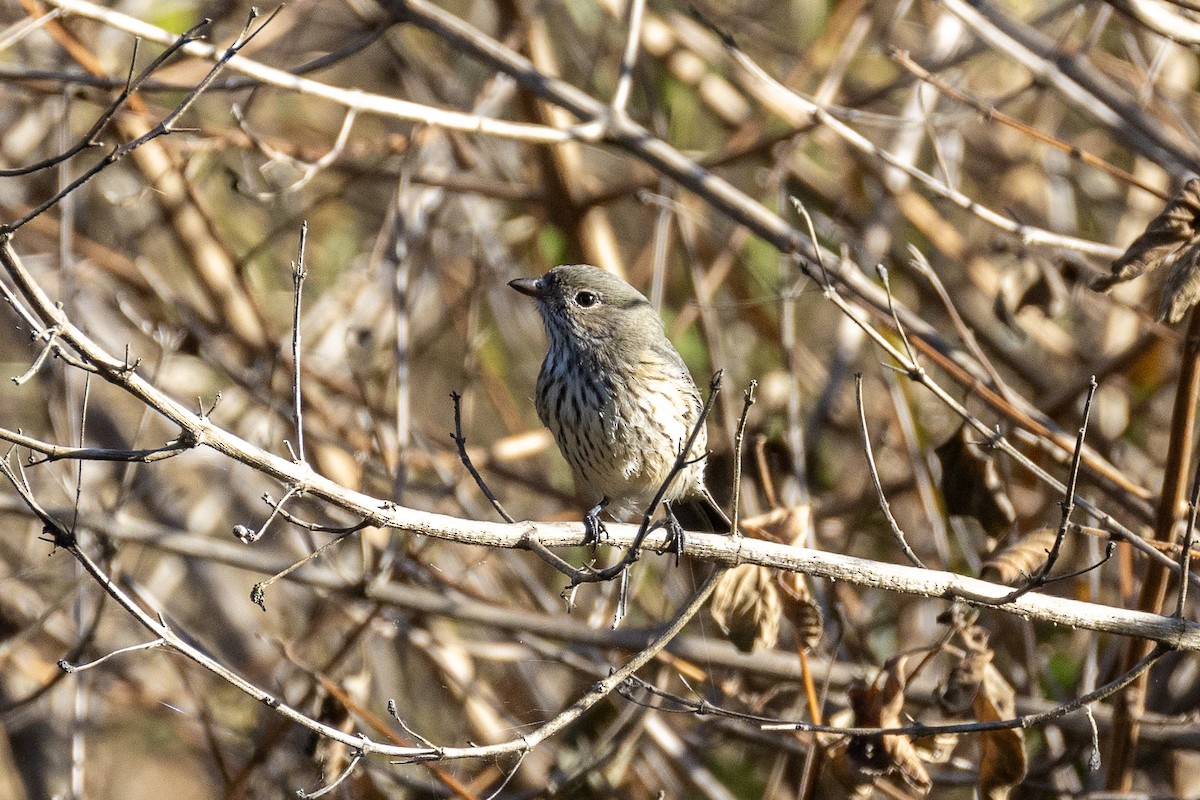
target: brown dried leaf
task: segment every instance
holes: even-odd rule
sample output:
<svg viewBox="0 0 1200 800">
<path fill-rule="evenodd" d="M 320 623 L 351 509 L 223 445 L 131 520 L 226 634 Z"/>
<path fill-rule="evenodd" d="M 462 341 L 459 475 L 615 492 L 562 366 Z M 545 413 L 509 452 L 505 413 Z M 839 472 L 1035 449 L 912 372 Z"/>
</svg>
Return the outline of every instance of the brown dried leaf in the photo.
<svg viewBox="0 0 1200 800">
<path fill-rule="evenodd" d="M 1168 202 L 1161 213 L 1149 223 L 1146 229 L 1112 265 L 1111 274 L 1093 281 L 1092 288 L 1102 291 L 1163 266 L 1170 270 L 1160 303 L 1159 317 L 1173 323 L 1178 322 L 1187 310 L 1200 299 L 1200 196 L 1200 179 L 1193 178 Z"/>
<path fill-rule="evenodd" d="M 782 613 L 792 625 L 800 648 L 804 650 L 811 650 L 820 640 L 823 630 L 823 616 L 820 608 L 812 599 L 805 575 L 793 572 L 781 572 L 778 576 Z"/>
<path fill-rule="evenodd" d="M 1158 318 L 1173 323 L 1179 322 L 1188 310 L 1200 300 L 1200 241 L 1183 251 L 1171 265 L 1169 274 L 1161 295 Z"/>
<path fill-rule="evenodd" d="M 933 764 L 944 764 L 950 761 L 960 739 L 960 734 L 942 732 L 920 739 L 914 740 L 914 747 L 922 762 Z"/>
<path fill-rule="evenodd" d="M 1018 540 L 991 554 L 982 566 L 981 573 L 984 577 L 993 577 L 1001 583 L 1013 584 L 1035 573 L 1045 562 L 1056 538 L 1057 530 L 1049 528 L 1040 528 L 1025 535 Z"/>
<path fill-rule="evenodd" d="M 983 680 L 980 686 L 980 694 L 987 698 L 1001 718 L 1011 718 L 1016 712 L 1016 694 L 1015 690 L 995 665 L 989 663 L 984 671 Z"/>
<path fill-rule="evenodd" d="M 747 537 L 785 544 L 796 544 L 802 541 L 808 528 L 811 515 L 811 507 L 806 505 L 775 508 L 763 514 L 740 521 L 738 526 Z"/>
<path fill-rule="evenodd" d="M 941 487 L 949 515 L 975 517 L 989 534 L 996 534 L 1008 529 L 1016 519 L 1015 509 L 992 460 L 979 445 L 968 440 L 969 430 L 964 424 L 953 436 L 935 450 L 942 467 Z"/>
<path fill-rule="evenodd" d="M 982 627 L 971 625 L 960 631 L 964 650 L 963 654 L 955 665 L 951 668 L 937 694 L 939 703 L 948 713 L 961 714 L 973 703 L 993 659 L 993 651 L 988 645 L 988 634 Z"/>
<path fill-rule="evenodd" d="M 960 713 L 970 706 L 977 721 L 984 722 L 1011 718 L 1015 712 L 1015 691 L 993 663 L 993 650 L 989 647 L 987 631 L 976 625 L 970 625 L 959 630 L 964 653 L 952 669 L 938 695 L 939 702 L 952 713 Z M 979 784 L 981 796 L 994 800 L 1004 800 L 1012 788 L 1023 779 L 1026 768 L 1023 734 L 1016 729 L 981 732 L 979 740 L 980 757 Z"/>
<path fill-rule="evenodd" d="M 1018 327 L 1015 315 L 1028 306 L 1037 307 L 1048 318 L 1058 317 L 1068 305 L 1070 293 L 1066 281 L 1056 266 L 1044 259 L 1028 257 L 1023 259 L 1019 269 L 1006 270 L 1001 280 L 1000 290 L 994 302 L 994 310 L 998 318 L 1010 327 Z"/>
<path fill-rule="evenodd" d="M 848 790 L 847 800 L 866 800 L 874 796 L 874 782 L 876 775 L 863 773 L 851 759 L 848 753 L 848 739 L 838 738 L 831 734 L 818 734 L 817 739 L 822 742 L 830 767 L 830 773 L 835 780 Z M 840 712 L 829 720 L 830 725 L 846 727 L 851 724 L 850 715 L 846 709 L 844 714 Z"/>
<path fill-rule="evenodd" d="M 773 569 L 751 564 L 743 564 L 729 570 L 720 577 L 713 593 L 710 610 L 713 619 L 738 649 L 748 652 L 758 647 L 771 649 L 777 642 L 782 611 L 780 595 Z"/>
<path fill-rule="evenodd" d="M 909 736 L 889 734 L 850 737 L 845 751 L 849 764 L 865 775 L 894 775 L 903 779 L 907 785 L 926 794 L 931 786 L 931 780 Z M 901 714 L 904 702 L 905 677 L 904 668 L 908 657 L 899 657 L 887 662 L 883 671 L 884 682 L 880 687 L 878 677 L 873 684 L 853 686 L 847 691 L 856 726 L 891 728 L 903 726 Z"/>
<path fill-rule="evenodd" d="M 752 632 L 754 624 L 753 615 L 739 623 L 736 618 L 740 615 L 724 603 L 718 604 L 717 597 L 726 581 L 730 583 L 729 593 L 736 580 L 727 572 L 714 592 L 712 611 L 714 618 L 739 649 L 750 650 L 756 643 L 770 647 L 777 641 L 778 613 L 782 613 L 794 627 L 799 644 L 804 649 L 811 649 L 820 639 L 823 621 L 820 609 L 811 599 L 805 576 L 798 573 L 779 571 L 770 603 L 777 607 L 773 631 L 762 631 L 771 635 L 770 640 Z M 803 541 L 810 523 L 811 507 L 804 505 L 775 508 L 763 514 L 739 522 L 739 528 L 747 537 L 789 545 Z M 728 621 L 728 629 L 718 614 Z M 729 603 L 737 604 L 731 596 Z"/>
<path fill-rule="evenodd" d="M 1020 783 L 1025 775 L 1027 764 L 1022 731 L 1017 728 L 981 732 L 979 743 L 980 755 L 978 784 L 981 796 L 990 800 L 1006 800 L 1014 786 Z M 981 722 L 994 721 L 1008 718 L 1011 712 L 1001 713 L 985 691 L 980 691 L 975 698 L 974 705 L 976 719 Z M 993 667 L 992 670 L 998 678 L 1000 674 Z"/>
</svg>

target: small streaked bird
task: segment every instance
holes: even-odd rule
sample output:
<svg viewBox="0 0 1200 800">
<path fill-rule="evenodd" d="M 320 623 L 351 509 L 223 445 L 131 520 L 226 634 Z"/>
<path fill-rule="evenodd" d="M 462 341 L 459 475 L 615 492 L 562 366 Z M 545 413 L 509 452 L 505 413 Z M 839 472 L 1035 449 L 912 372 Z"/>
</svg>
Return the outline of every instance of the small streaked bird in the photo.
<svg viewBox="0 0 1200 800">
<path fill-rule="evenodd" d="M 592 265 L 559 266 L 541 277 L 511 280 L 510 287 L 535 299 L 547 332 L 548 350 L 537 379 L 536 406 L 540 419 L 551 430 L 581 493 L 595 503 L 584 520 L 591 542 L 595 545 L 603 528 L 599 514 L 606 509 L 615 515 L 644 511 L 668 476 L 697 423 L 702 407 L 698 390 L 681 357 L 667 337 L 661 319 L 644 296 L 625 281 Z M 696 497 L 721 514 L 704 484 L 706 433 L 702 427 L 684 466 L 663 495 L 674 552 L 682 548 L 681 531 L 669 504 Z"/>
</svg>

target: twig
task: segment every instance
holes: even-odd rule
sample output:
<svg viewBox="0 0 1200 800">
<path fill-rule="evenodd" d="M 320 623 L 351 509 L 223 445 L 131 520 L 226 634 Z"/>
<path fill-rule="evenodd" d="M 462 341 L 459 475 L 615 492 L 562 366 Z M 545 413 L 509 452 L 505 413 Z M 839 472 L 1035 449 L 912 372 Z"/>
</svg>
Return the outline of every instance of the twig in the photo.
<svg viewBox="0 0 1200 800">
<path fill-rule="evenodd" d="M 14 385 L 21 386 L 36 374 L 41 368 L 50 353 L 57 350 L 56 342 L 58 330 L 53 326 L 46 329 L 33 338 L 38 339 L 44 339 L 45 343 L 31 363 L 30 367 L 22 374 L 11 378 Z"/>
<path fill-rule="evenodd" d="M 366 522 L 349 529 L 318 548 L 311 553 L 263 581 L 258 582 L 251 588 L 250 599 L 265 612 L 265 591 L 275 582 L 286 577 L 301 567 L 322 555 L 327 551 L 343 541 L 348 535 L 366 526 Z"/>
<path fill-rule="evenodd" d="M 296 796 L 305 800 L 314 800 L 334 790 L 356 769 L 364 754 L 362 750 L 356 748 L 351 750 L 352 757 L 346 767 L 335 780 L 321 789 L 311 793 L 300 790 L 296 790 Z"/>
<path fill-rule="evenodd" d="M 621 61 L 617 86 L 611 104 L 612 111 L 616 114 L 626 113 L 626 107 L 631 94 L 633 81 L 633 72 L 638 55 L 645 9 L 645 0 L 628 0 L 628 29 L 626 44 Z"/>
<path fill-rule="evenodd" d="M 102 146 L 96 138 L 108 123 L 148 78 L 189 42 L 196 41 L 199 31 L 211 23 L 205 19 L 181 35 L 135 77 L 133 73 L 137 57 L 139 40 L 135 39 L 128 72 L 121 93 L 100 115 L 93 125 L 75 145 L 54 156 L 24 167 L 9 169 L 0 169 L 0 177 L 13 177 L 30 174 L 58 164 L 87 149 Z M 57 9 L 41 19 L 48 22 L 60 13 L 62 9 Z"/>
<path fill-rule="evenodd" d="M 863 378 L 861 373 L 857 373 L 855 377 L 856 400 L 859 412 L 860 426 L 867 463 L 876 492 L 879 505 L 889 524 L 892 533 L 904 554 L 914 565 L 923 569 L 927 567 L 911 548 L 907 542 L 905 535 L 892 514 L 875 464 L 863 397 Z"/>
<path fill-rule="evenodd" d="M 255 530 L 251 530 L 247 527 L 239 524 L 234 526 L 233 532 L 236 538 L 247 544 L 254 544 L 263 537 L 272 521 L 279 515 L 287 501 L 292 497 L 302 492 L 293 486 L 288 488 L 277 504 L 273 504 L 268 518 Z M 270 496 L 263 496 L 264 501 L 270 501 Z"/>
<path fill-rule="evenodd" d="M 516 762 L 506 775 L 494 792 L 489 795 L 485 800 L 495 800 L 510 782 L 517 772 L 530 751 L 529 749 L 524 749 L 519 754 Z"/>
<path fill-rule="evenodd" d="M 311 532 L 320 533 L 332 533 L 340 536 L 356 532 L 372 525 L 369 520 L 362 520 L 352 525 L 344 526 L 325 525 L 302 519 L 282 508 L 278 508 L 278 512 L 281 517 L 290 523 Z M 267 503 L 274 504 L 273 500 L 268 496 L 264 496 Z"/>
<path fill-rule="evenodd" d="M 476 484 L 498 514 L 506 522 L 514 524 L 515 520 L 504 508 L 473 464 L 466 448 L 466 440 L 462 431 L 461 408 L 462 395 L 457 392 L 451 392 L 451 398 L 453 403 L 455 431 L 452 435 L 461 461 L 472 477 Z"/>
<path fill-rule="evenodd" d="M 759 481 L 766 499 L 767 506 L 772 509 L 779 507 L 779 499 L 776 493 L 766 456 L 766 445 L 768 441 L 766 435 L 760 434 L 755 437 L 754 447 L 755 463 Z"/>
<path fill-rule="evenodd" d="M 742 411 L 737 426 L 734 443 L 733 483 L 732 504 L 730 519 L 730 535 L 739 539 L 742 535 L 738 525 L 741 512 L 741 484 L 744 438 L 749 412 L 756 401 L 757 380 L 751 380 L 749 385 L 745 391 Z M 739 560 L 735 557 L 734 566 L 738 566 Z"/>
<path fill-rule="evenodd" d="M 494 118 L 442 109 L 396 98 L 356 90 L 344 89 L 295 75 L 288 71 L 270 67 L 240 55 L 229 62 L 229 68 L 253 79 L 255 83 L 270 85 L 327 101 L 361 113 L 370 113 L 445 128 L 531 142 L 562 143 L 578 138 L 574 133 L 541 125 L 511 122 Z M 115 29 L 164 45 L 172 42 L 176 37 L 157 26 L 84 0 L 47 0 L 51 4 L 74 16 L 95 20 Z M 187 55 L 214 61 L 225 61 L 232 53 L 207 43 L 192 41 L 182 48 Z"/>
<path fill-rule="evenodd" d="M 238 38 L 222 56 L 208 73 L 172 112 L 156 126 L 141 136 L 114 148 L 103 158 L 73 181 L 13 223 L 0 225 L 0 234 L 9 235 L 22 227 L 30 220 L 45 212 L 108 167 L 144 144 L 157 138 L 178 131 L 174 124 L 196 101 L 222 70 L 227 63 L 267 25 L 272 21 L 282 5 L 265 19 L 257 28 L 252 27 L 258 16 L 258 10 L 253 8 Z M 186 49 L 188 43 L 183 43 L 179 48 Z"/>
<path fill-rule="evenodd" d="M 0 428 L 0 440 L 7 441 L 45 455 L 43 459 L 36 459 L 31 455 L 27 463 L 32 466 L 63 460 L 85 460 L 150 463 L 176 456 L 195 448 L 198 443 L 193 441 L 186 441 L 182 438 L 158 448 L 126 450 L 99 448 L 67 447 L 44 442 L 25 435 L 21 432 Z"/>
<path fill-rule="evenodd" d="M 304 263 L 304 258 L 308 227 L 307 219 L 301 223 L 297 259 L 292 264 L 293 298 L 292 366 L 293 412 L 297 441 L 297 452 L 295 460 L 299 463 L 306 463 L 304 436 L 302 395 L 301 388 L 301 307 L 304 281 L 307 275 Z"/>
<path fill-rule="evenodd" d="M 781 722 L 757 715 L 735 711 L 714 705 L 706 700 L 694 701 L 664 691 L 637 679 L 629 680 L 648 694 L 669 700 L 677 705 L 676 709 L 661 706 L 660 711 L 704 715 L 715 715 L 757 723 L 762 731 L 798 731 L 849 736 L 875 736 L 884 735 L 928 737 L 944 734 L 975 734 L 999 730 L 1026 729 L 1049 723 L 1108 698 L 1140 677 L 1160 658 L 1171 650 L 1168 646 L 1162 645 L 1155 648 L 1128 671 L 1093 691 L 1044 712 L 1023 715 L 1004 720 L 927 725 L 919 723 L 891 728 L 841 727 L 802 721 Z"/>
<path fill-rule="evenodd" d="M 409 727 L 398 714 L 395 699 L 388 699 L 386 706 L 388 713 L 402 728 L 405 732 L 415 740 L 429 747 L 436 749 L 432 742 Z"/>
<path fill-rule="evenodd" d="M 334 145 L 325 153 L 310 163 L 304 162 L 272 146 L 252 131 L 245 119 L 240 106 L 234 105 L 233 112 L 240 129 L 259 150 L 270 160 L 285 162 L 300 170 L 301 176 L 288 185 L 278 190 L 252 193 L 257 200 L 267 201 L 284 194 L 296 192 L 308 185 L 320 172 L 334 163 L 345 151 L 358 111 L 353 108 L 347 110 Z"/>
<path fill-rule="evenodd" d="M 979 344 L 974 332 L 963 319 L 940 278 L 923 253 L 914 244 L 909 244 L 910 261 L 909 265 L 926 278 L 938 296 L 959 337 L 988 376 L 997 392 L 1011 403 L 1014 395 L 1009 386 L 1004 382 L 999 373 Z"/>
<path fill-rule="evenodd" d="M 101 664 L 114 657 L 128 653 L 159 648 L 167 645 L 166 641 L 160 637 L 151 641 L 118 649 L 89 662 L 81 664 L 73 664 L 65 659 L 61 659 L 56 663 L 62 671 L 68 674 L 72 674 L 85 671 Z"/>
<path fill-rule="evenodd" d="M 1047 559 L 1035 575 L 1031 576 L 1027 582 L 999 600 L 989 602 L 989 604 L 1003 605 L 1021 596 L 1050 582 L 1049 574 L 1057 561 L 1062 545 L 1071 526 L 1071 516 L 1075 507 L 1075 489 L 1077 483 L 1083 445 L 1090 416 L 1092 402 L 1098 386 L 1094 375 L 1090 380 L 1085 400 L 1081 424 L 1079 429 L 1063 500 L 1060 503 L 1062 514 L 1054 542 L 1047 554 Z M 1072 577 L 1082 573 L 1073 573 L 1060 579 Z M 1080 572 L 1092 569 L 1095 565 Z M 1109 559 L 1105 558 L 1101 564 Z"/>
<path fill-rule="evenodd" d="M 638 560 L 645 537 L 652 530 L 651 521 L 663 498 L 680 473 L 695 460 L 691 454 L 701 431 L 705 429 L 705 424 L 720 391 L 723 371 L 719 369 L 712 377 L 709 387 L 709 393 L 686 442 L 676 455 L 674 464 L 645 510 L 638 532 L 621 560 L 609 568 L 596 571 L 594 580 L 607 580 Z M 706 458 L 706 454 L 698 458 Z"/>
<path fill-rule="evenodd" d="M 1198 461 L 1194 474 L 1191 492 L 1189 498 L 1189 512 L 1180 547 L 1179 559 L 1181 577 L 1190 575 L 1191 550 L 1198 513 L 1200 509 L 1200 461 Z M 1175 615 L 1180 618 L 1184 618 L 1184 613 L 1189 581 L 1180 579 Z"/>
<path fill-rule="evenodd" d="M 929 84 L 942 93 L 978 111 L 986 120 L 998 122 L 1014 129 L 1040 143 L 1045 144 L 1062 152 L 1086 165 L 1094 167 L 1119 180 L 1136 187 L 1164 201 L 1169 199 L 1169 195 L 1141 180 L 1136 176 L 1079 147 L 1043 133 L 1035 128 L 1002 112 L 994 106 L 988 105 L 949 85 L 917 63 L 907 51 L 891 46 L 888 53 L 895 61 L 919 79 Z"/>
<path fill-rule="evenodd" d="M 62 15 L 62 9 L 53 9 L 48 12 L 37 17 L 29 16 L 12 24 L 0 39 L 0 53 Z"/>
<path fill-rule="evenodd" d="M 881 263 L 876 265 L 876 271 L 884 288 L 888 301 L 888 308 L 899 335 L 907 353 L 909 364 L 914 365 L 917 369 L 922 371 L 904 326 L 900 321 L 890 283 L 888 269 Z"/>
</svg>

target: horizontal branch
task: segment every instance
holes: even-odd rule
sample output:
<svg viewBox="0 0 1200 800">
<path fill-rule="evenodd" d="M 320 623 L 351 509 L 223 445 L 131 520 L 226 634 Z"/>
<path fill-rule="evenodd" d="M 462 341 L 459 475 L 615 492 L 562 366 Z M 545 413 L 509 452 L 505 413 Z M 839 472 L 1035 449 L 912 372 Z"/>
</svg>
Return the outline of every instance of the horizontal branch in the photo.
<svg viewBox="0 0 1200 800">
<path fill-rule="evenodd" d="M 477 626 L 483 632 L 505 631 L 521 634 L 523 642 L 538 637 L 595 647 L 639 651 L 649 644 L 662 627 L 591 628 L 576 615 L 555 614 L 461 596 L 457 594 L 406 583 L 357 581 L 338 567 L 308 565 L 287 577 L 289 581 L 426 615 L 438 616 Z M 151 521 L 84 514 L 78 519 L 78 530 L 85 530 L 118 545 L 149 548 L 158 552 L 266 575 L 277 574 L 291 562 L 277 554 L 246 547 L 234 541 L 190 534 Z M 793 651 L 773 650 L 740 651 L 730 643 L 700 634 L 679 636 L 665 648 L 673 654 L 691 662 L 723 667 L 776 679 L 800 681 L 804 675 Z M 1200 750 L 1200 736 L 1186 720 L 1150 716 L 1144 733 L 1147 739 Z M 855 680 L 870 680 L 876 668 L 868 666 L 854 666 L 809 654 L 811 672 L 827 675 L 832 688 L 843 690 Z M 938 686 L 929 676 L 923 675 L 905 690 L 910 700 L 930 703 Z M 1041 698 L 1017 697 L 1017 711 L 1021 714 L 1042 714 L 1056 707 Z M 17 498 L 0 495 L 0 513 L 30 514 L 28 507 Z M 1111 721 L 1111 708 L 1101 705 L 1091 710 L 1103 733 Z M 1065 719 L 1057 723 L 1086 734 L 1086 721 Z M 46 509 L 60 518 L 73 514 L 72 508 L 66 507 Z"/>
<path fill-rule="evenodd" d="M 219 427 L 206 415 L 196 414 L 139 376 L 126 360 L 116 359 L 70 322 L 62 308 L 54 303 L 27 271 L 12 247 L 11 237 L 0 237 L 0 262 L 46 325 L 57 328 L 62 345 L 71 347 L 105 379 L 122 388 L 182 429 L 186 439 L 213 449 L 284 483 L 293 491 L 320 498 L 378 527 L 393 528 L 464 544 L 526 550 L 584 545 L 586 536 L 580 523 L 499 523 L 465 519 L 398 506 L 394 502 L 352 490 L 315 473 L 307 463 L 298 463 L 276 456 Z M 900 593 L 961 600 L 976 605 L 990 605 L 1011 593 L 1008 587 L 947 572 L 926 570 L 758 540 L 690 532 L 685 538 L 684 552 L 691 557 L 727 564 L 752 563 Z M 1200 625 L 1179 619 L 1063 598 L 1030 593 L 1001 607 L 1003 611 L 1032 620 L 1152 640 L 1187 650 L 1200 650 Z M 628 548 L 638 535 L 637 525 L 607 525 L 610 545 Z M 658 549 L 666 545 L 666 533 L 658 530 L 643 541 L 643 548 Z"/>
<path fill-rule="evenodd" d="M 462 112 L 454 111 L 362 91 L 337 87 L 293 74 L 288 71 L 268 66 L 241 55 L 236 55 L 228 60 L 226 68 L 272 86 L 328 101 L 352 111 L 406 120 L 443 128 L 539 143 L 560 143 L 578 138 L 575 133 L 542 125 L 514 122 Z M 138 19 L 82 0 L 47 0 L 50 4 L 72 15 L 93 20 L 136 37 L 163 45 L 170 45 L 178 39 L 177 35 Z M 211 60 L 221 59 L 225 53 L 223 49 L 204 42 L 193 41 L 182 46 L 181 51 L 191 56 Z"/>
</svg>

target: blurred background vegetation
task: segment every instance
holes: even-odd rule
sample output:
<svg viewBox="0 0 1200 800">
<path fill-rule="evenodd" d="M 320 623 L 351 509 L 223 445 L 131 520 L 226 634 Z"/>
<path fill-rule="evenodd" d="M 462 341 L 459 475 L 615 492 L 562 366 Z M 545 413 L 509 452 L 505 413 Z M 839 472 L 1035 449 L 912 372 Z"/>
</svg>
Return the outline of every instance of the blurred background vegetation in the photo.
<svg viewBox="0 0 1200 800">
<path fill-rule="evenodd" d="M 919 558 L 935 569 L 1005 576 L 996 554 L 1018 547 L 1009 581 L 1036 569 L 1063 496 L 999 455 L 932 394 L 882 363 L 889 359 L 777 248 L 628 148 L 579 141 L 556 145 L 453 131 L 345 106 L 225 70 L 178 122 L 182 129 L 137 149 L 20 229 L 13 243 L 28 266 L 80 327 L 177 400 L 208 410 L 219 425 L 282 457 L 295 440 L 291 398 L 292 271 L 302 220 L 308 224 L 301 326 L 306 455 L 321 475 L 401 505 L 478 520 L 496 518 L 456 455 L 451 391 L 463 394 L 462 423 L 474 464 L 517 518 L 578 520 L 585 508 L 531 403 L 545 340 L 534 308 L 505 284 L 580 260 L 615 270 L 649 295 L 701 387 L 721 368 L 726 388 L 709 423 L 714 491 L 729 498 L 733 431 L 747 382 L 760 382 L 749 425 L 764 468 L 748 455 L 742 515 L 803 508 L 798 544 L 895 563 L 903 559 L 881 513 L 864 456 L 852 376 L 860 371 L 875 457 L 892 509 Z M 886 265 L 895 297 L 941 336 L 934 348 L 966 353 L 968 330 L 995 372 L 929 370 L 951 394 L 1061 480 L 1091 374 L 1100 380 L 1087 442 L 1123 483 L 1084 468 L 1079 491 L 1140 534 L 1149 531 L 1169 452 L 1183 333 L 1158 321 L 1155 278 L 1099 294 L 1088 290 L 1200 163 L 1198 64 L 1190 3 L 1142 2 L 651 2 L 646 9 L 628 113 L 656 136 L 804 231 L 790 197 L 804 204 L 822 244 L 876 284 L 875 263 Z M 390 698 L 409 727 L 439 745 L 506 740 L 567 706 L 685 600 L 709 565 L 650 556 L 636 566 L 631 617 L 610 632 L 612 587 L 583 586 L 570 616 L 559 596 L 564 579 L 529 555 L 368 528 L 267 593 L 265 614 L 249 601 L 250 586 L 329 540 L 277 519 L 253 548 L 235 541 L 233 526 L 260 527 L 285 488 L 247 467 L 202 447 L 154 464 L 54 461 L 27 470 L 41 502 L 78 526 L 110 571 L 221 662 L 314 716 L 350 731 L 374 730 Z M 174 797 L 274 797 L 332 782 L 349 758 L 174 655 L 134 652 L 64 680 L 57 659 L 85 662 L 142 640 L 142 632 L 61 554 L 51 555 L 24 503 L 0 492 L 0 796 Z M 824 741 L 709 715 L 667 713 L 615 696 L 525 758 L 499 797 L 847 797 Z M 563 129 L 580 122 L 424 26 L 393 21 L 388 7 L 363 0 L 300 0 L 285 6 L 242 55 L 328 86 Z M 0 167 L 17 170 L 77 143 L 122 88 L 136 50 L 130 30 L 27 0 L 5 0 L 0 13 Z M 957 662 L 940 601 L 815 580 L 809 587 L 824 616 L 823 639 L 807 654 L 827 718 L 847 708 L 847 685 L 899 653 L 938 654 L 905 691 L 904 720 L 961 719 L 936 704 Z M 446 2 L 446 10 L 604 103 L 614 95 L 629 26 L 624 2 Z M 674 694 L 783 720 L 808 718 L 795 631 L 746 656 L 705 616 L 640 676 Z M 0 382 L 0 426 L 59 444 L 124 449 L 160 446 L 178 433 L 131 397 L 52 359 L 21 383 Z M 1020 713 L 1047 710 L 1117 675 L 1122 640 L 988 612 L 979 617 Z M 209 71 L 212 62 L 179 54 L 153 74 L 97 137 L 105 143 L 51 167 L 0 177 L 1 217 L 12 222 L 167 115 Z M 1154 669 L 1138 757 L 1126 776 L 1151 796 L 1197 796 L 1197 755 L 1195 657 L 1177 653 Z M 1026 773 L 1012 797 L 1080 797 L 1104 785 L 1087 721 L 1078 715 L 1025 734 Z M 340 797 L 491 797 L 516 759 L 407 767 L 370 759 L 334 791 Z M 848 760 L 859 797 L 970 797 L 997 756 L 965 736 L 945 761 L 924 763 L 933 788 Z M 128 1 L 110 8 L 176 35 L 207 16 L 206 41 L 228 46 L 245 23 L 247 2 Z M 1104 566 L 1044 591 L 1134 609 L 1146 559 L 1122 545 Z M 6 307 L 0 359 L 5 376 L 23 376 L 43 348 Z M 1104 534 L 1072 531 L 1059 572 L 1102 561 Z M 355 523 L 336 509 L 299 497 L 291 512 L 332 526 Z M 828 116 L 801 113 L 746 66 L 750 62 Z M 848 130 L 947 188 L 936 191 L 845 134 Z M 945 197 L 951 188 L 1008 222 L 998 226 Z M 926 256 L 947 295 L 911 264 L 911 245 Z M 919 80 L 898 53 L 910 55 L 949 89 Z M 1096 708 L 1102 754 L 1113 729 L 1108 706 Z M 145 38 L 135 53 L 139 70 L 163 47 Z M 1054 441 L 1022 422 L 1034 418 L 1067 434 Z M 1009 413 L 983 398 L 983 386 L 1012 400 Z M 900 343 L 886 316 L 871 321 Z"/>
</svg>

